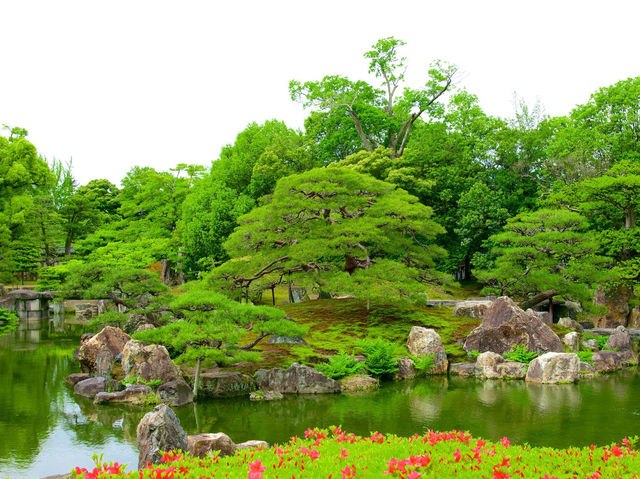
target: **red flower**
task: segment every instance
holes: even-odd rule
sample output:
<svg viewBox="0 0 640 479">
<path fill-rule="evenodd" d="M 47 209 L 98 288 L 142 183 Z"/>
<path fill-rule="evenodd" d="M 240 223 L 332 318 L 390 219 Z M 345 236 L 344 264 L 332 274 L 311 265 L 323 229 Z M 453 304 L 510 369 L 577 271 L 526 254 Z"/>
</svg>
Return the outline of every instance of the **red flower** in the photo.
<svg viewBox="0 0 640 479">
<path fill-rule="evenodd" d="M 341 457 L 344 458 L 349 457 L 349 456 L 346 450 L 341 446 Z"/>
<path fill-rule="evenodd" d="M 457 448 L 457 449 L 453 454 L 453 455 L 455 459 L 455 463 L 456 463 L 460 462 L 461 456 L 461 454 L 459 448 Z"/>
<path fill-rule="evenodd" d="M 510 445 L 511 444 L 508 438 L 506 437 L 504 437 L 500 439 L 500 443 L 506 448 L 508 448 Z"/>
<path fill-rule="evenodd" d="M 250 469 L 248 476 L 248 479 L 261 479 L 262 475 L 262 473 L 266 470 L 265 466 L 262 465 L 260 460 L 256 460 L 255 462 L 251 463 L 249 463 Z"/>
</svg>

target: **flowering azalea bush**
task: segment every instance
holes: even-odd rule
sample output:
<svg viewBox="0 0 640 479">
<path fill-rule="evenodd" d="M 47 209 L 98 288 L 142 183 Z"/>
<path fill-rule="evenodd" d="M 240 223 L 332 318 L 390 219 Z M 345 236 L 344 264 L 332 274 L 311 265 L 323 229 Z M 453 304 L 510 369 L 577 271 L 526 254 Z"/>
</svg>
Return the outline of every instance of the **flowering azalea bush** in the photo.
<svg viewBox="0 0 640 479">
<path fill-rule="evenodd" d="M 124 466 L 117 463 L 102 463 L 100 457 L 92 471 L 77 467 L 72 473 L 73 477 L 88 479 L 108 478 L 155 479 L 201 478 L 282 479 L 317 478 L 337 479 L 376 478 L 400 479 L 455 478 L 513 479 L 524 478 L 547 479 L 587 479 L 640 478 L 640 459 L 631 442 L 626 439 L 621 443 L 608 446 L 560 449 L 512 445 L 506 437 L 495 443 L 472 437 L 469 433 L 460 431 L 440 432 L 429 431 L 422 436 L 416 435 L 406 438 L 376 432 L 368 437 L 360 437 L 333 427 L 333 430 L 307 429 L 303 438 L 293 437 L 287 444 L 266 448 L 238 451 L 235 456 L 194 458 L 180 451 L 166 453 L 160 465 L 149 464 L 140 471 L 126 472 Z"/>
</svg>

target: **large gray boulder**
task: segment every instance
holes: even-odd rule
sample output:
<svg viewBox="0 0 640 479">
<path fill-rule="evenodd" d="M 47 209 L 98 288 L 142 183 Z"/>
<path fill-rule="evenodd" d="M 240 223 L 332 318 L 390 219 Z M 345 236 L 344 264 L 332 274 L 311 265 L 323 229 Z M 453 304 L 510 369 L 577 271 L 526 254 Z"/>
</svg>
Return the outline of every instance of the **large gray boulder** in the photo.
<svg viewBox="0 0 640 479">
<path fill-rule="evenodd" d="M 627 327 L 629 328 L 636 329 L 640 329 L 640 306 L 635 306 L 631 311 L 628 317 Z"/>
<path fill-rule="evenodd" d="M 169 451 L 178 449 L 186 451 L 188 447 L 187 436 L 181 426 L 178 418 L 169 406 L 163 404 L 156 407 L 150 412 L 145 415 L 137 426 L 137 440 L 139 447 L 139 456 L 138 469 L 143 469 L 149 461 L 153 464 L 158 464 L 162 458 L 161 451 Z"/>
<path fill-rule="evenodd" d="M 95 395 L 94 404 L 123 403 L 134 405 L 138 405 L 145 404 L 148 398 L 153 396 L 153 391 L 149 386 L 143 385 L 128 385 L 124 390 L 117 392 L 100 392 Z"/>
<path fill-rule="evenodd" d="M 637 358 L 633 351 L 613 351 L 604 350 L 593 353 L 592 360 L 595 371 L 599 373 L 605 373 L 615 371 L 632 364 L 636 362 Z"/>
<path fill-rule="evenodd" d="M 171 406 L 179 406 L 193 402 L 194 396 L 192 389 L 182 378 L 177 380 L 167 382 L 158 387 L 157 392 L 158 399 L 162 402 Z"/>
<path fill-rule="evenodd" d="M 314 369 L 294 362 L 289 369 L 285 370 L 275 368 L 267 370 L 261 369 L 257 370 L 256 380 L 260 388 L 265 391 L 276 391 L 285 394 L 307 394 L 330 393 L 336 393 L 340 392 L 340 388 L 337 382 Z"/>
<path fill-rule="evenodd" d="M 258 388 L 255 380 L 248 376 L 238 372 L 224 372 L 216 371 L 214 372 L 204 373 L 200 375 L 200 388 L 198 393 L 200 397 L 218 398 L 242 396 L 247 396 Z"/>
<path fill-rule="evenodd" d="M 486 379 L 521 379 L 525 377 L 527 369 L 527 364 L 514 361 L 507 361 L 502 355 L 489 351 L 479 354 L 474 367 L 474 373 L 476 377 Z"/>
<path fill-rule="evenodd" d="M 407 341 L 407 348 L 410 354 L 419 358 L 425 356 L 433 354 L 434 365 L 426 374 L 446 374 L 448 369 L 448 362 L 445 350 L 440 336 L 435 330 L 417 326 L 413 326 L 410 331 Z"/>
<path fill-rule="evenodd" d="M 526 380 L 530 382 L 547 384 L 550 383 L 569 383 L 576 382 L 580 376 L 580 360 L 577 354 L 571 353 L 552 353 L 544 354 L 536 358 L 531 362 L 527 371 Z"/>
<path fill-rule="evenodd" d="M 135 340 L 130 340 L 124 347 L 122 353 L 122 368 L 126 378 L 135 376 L 148 381 L 159 379 L 163 382 L 167 382 L 174 381 L 180 378 L 180 374 L 177 368 L 172 362 L 165 347 L 160 345 L 154 344 L 147 345 Z"/>
<path fill-rule="evenodd" d="M 130 340 L 131 337 L 118 328 L 107 326 L 97 334 L 82 342 L 77 354 L 77 357 L 85 371 L 92 373 L 96 373 L 97 367 L 96 361 L 100 355 L 101 370 L 107 369 L 104 365 L 106 360 L 108 363 L 108 357 L 112 357 L 112 362 L 118 354 L 123 352 L 124 347 Z"/>
<path fill-rule="evenodd" d="M 86 397 L 91 398 L 95 397 L 98 393 L 106 391 L 107 385 L 107 380 L 103 377 L 95 377 L 78 381 L 74 386 L 74 393 L 78 395 Z"/>
<path fill-rule="evenodd" d="M 543 354 L 547 352 L 562 352 L 564 348 L 560 339 L 533 311 L 523 311 L 511 298 L 504 296 L 495 300 L 485 313 L 482 324 L 471 332 L 465 340 L 464 347 L 466 351 L 476 351 L 483 352 L 490 351 L 502 354 L 509 352 L 514 345 L 525 345 L 527 350 Z"/>
<path fill-rule="evenodd" d="M 627 329 L 623 326 L 618 326 L 610 336 L 606 342 L 606 346 L 613 350 L 616 350 L 620 352 L 625 351 L 631 351 L 632 347 L 631 337 Z"/>
</svg>

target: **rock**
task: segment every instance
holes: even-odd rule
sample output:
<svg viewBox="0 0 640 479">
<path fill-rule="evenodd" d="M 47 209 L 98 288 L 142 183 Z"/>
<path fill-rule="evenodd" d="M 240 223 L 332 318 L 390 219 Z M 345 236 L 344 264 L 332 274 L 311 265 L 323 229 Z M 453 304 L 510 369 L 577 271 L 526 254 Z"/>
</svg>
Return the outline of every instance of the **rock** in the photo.
<svg viewBox="0 0 640 479">
<path fill-rule="evenodd" d="M 251 440 L 242 443 L 236 444 L 235 447 L 236 450 L 251 449 L 257 449 L 261 448 L 268 449 L 270 448 L 270 444 L 264 441 L 255 440 Z"/>
<path fill-rule="evenodd" d="M 202 458 L 206 456 L 210 453 L 218 453 L 217 455 L 221 457 L 234 455 L 237 447 L 228 435 L 221 433 L 207 433 L 190 436 L 187 439 L 187 450 L 192 457 L 198 457 Z"/>
<path fill-rule="evenodd" d="M 159 464 L 162 457 L 161 451 L 169 451 L 179 449 L 185 451 L 188 447 L 187 436 L 181 426 L 178 418 L 169 406 L 163 404 L 157 406 L 150 412 L 144 416 L 138 425 L 136 431 L 139 448 L 139 454 L 138 469 L 143 469 L 149 461 L 153 464 Z"/>
<path fill-rule="evenodd" d="M 103 377 L 93 377 L 95 378 L 90 378 L 77 382 L 74 387 L 74 393 L 86 397 L 93 398 L 97 393 L 106 391 L 106 379 Z"/>
<path fill-rule="evenodd" d="M 511 350 L 512 346 L 524 344 L 528 351 L 534 351 L 540 354 L 551 351 L 560 352 L 564 350 L 561 340 L 546 324 L 531 311 L 525 312 L 514 303 L 509 297 L 504 296 L 495 300 L 485 313 L 482 324 L 471 332 L 467 337 L 464 344 L 464 350 L 469 351 L 475 350 L 481 352 L 491 351 L 502 354 Z"/>
<path fill-rule="evenodd" d="M 593 365 L 596 372 L 600 373 L 604 373 L 614 371 L 622 368 L 623 366 L 622 358 L 621 354 L 613 351 L 602 350 L 594 353 L 592 357 Z"/>
<path fill-rule="evenodd" d="M 489 351 L 479 354 L 474 367 L 474 373 L 476 377 L 487 379 L 521 379 L 525 377 L 527 368 L 526 364 L 513 361 L 507 361 L 499 354 Z"/>
<path fill-rule="evenodd" d="M 631 351 L 632 347 L 631 338 L 627 329 L 623 326 L 618 326 L 615 330 L 610 336 L 606 343 L 606 346 L 613 350 L 616 350 L 620 352 L 625 351 Z"/>
<path fill-rule="evenodd" d="M 340 390 L 343 392 L 359 392 L 375 390 L 379 388 L 379 381 L 369 376 L 359 375 L 353 375 L 342 379 L 341 378 L 338 382 L 340 386 Z"/>
<path fill-rule="evenodd" d="M 192 389 L 183 379 L 179 379 L 167 382 L 158 387 L 157 392 L 158 399 L 162 402 L 171 406 L 179 406 L 193 402 L 194 396 Z"/>
<path fill-rule="evenodd" d="M 491 303 L 490 301 L 465 301 L 459 303 L 454 307 L 453 314 L 455 316 L 463 316 L 473 318 L 482 318 L 486 310 L 487 310 Z"/>
<path fill-rule="evenodd" d="M 149 381 L 159 379 L 163 382 L 167 382 L 174 381 L 180 378 L 180 374 L 177 368 L 172 362 L 165 347 L 157 344 L 145 345 L 137 340 L 132 340 L 126 343 L 122 352 L 122 367 L 125 377 L 130 377 L 135 376 L 144 380 Z"/>
<path fill-rule="evenodd" d="M 475 363 L 451 363 L 449 370 L 450 375 L 456 375 L 466 377 L 471 377 L 475 376 Z"/>
<path fill-rule="evenodd" d="M 259 401 L 263 400 L 265 401 L 280 400 L 285 397 L 279 392 L 271 391 L 259 391 L 261 390 L 250 393 L 249 400 Z"/>
<path fill-rule="evenodd" d="M 65 381 L 67 385 L 72 386 L 81 381 L 89 378 L 91 376 L 87 373 L 73 373 L 66 377 Z"/>
<path fill-rule="evenodd" d="M 246 396 L 257 389 L 256 382 L 249 376 L 236 372 L 210 372 L 200 374 L 200 388 L 198 394 L 203 397 L 217 398 L 241 396 Z"/>
<path fill-rule="evenodd" d="M 404 357 L 396 361 L 398 369 L 394 374 L 394 378 L 399 379 L 408 379 L 416 377 L 416 372 L 413 360 L 407 357 Z"/>
<path fill-rule="evenodd" d="M 640 306 L 635 306 L 631 311 L 628 317 L 627 327 L 633 329 L 639 329 L 640 327 Z"/>
<path fill-rule="evenodd" d="M 298 303 L 310 300 L 305 289 L 301 287 L 291 286 L 289 289 L 289 299 L 290 303 Z"/>
<path fill-rule="evenodd" d="M 130 341 L 130 337 L 120 329 L 109 326 L 106 326 L 102 331 L 86 340 L 82 343 L 78 352 L 78 359 L 83 367 L 85 367 L 90 372 L 94 373 L 96 370 L 96 360 L 100 352 L 104 352 L 102 357 L 104 358 L 108 352 L 113 360 L 118 353 L 123 351 L 124 346 Z"/>
<path fill-rule="evenodd" d="M 582 347 L 587 350 L 596 351 L 600 350 L 597 341 L 594 339 L 590 339 L 582 341 Z"/>
<path fill-rule="evenodd" d="M 579 349 L 580 342 L 579 341 L 579 336 L 577 332 L 573 331 L 574 332 L 568 333 L 563 337 L 563 343 L 572 351 L 578 351 Z"/>
<path fill-rule="evenodd" d="M 76 319 L 83 320 L 88 320 L 98 315 L 99 309 L 96 304 L 88 303 L 80 303 L 75 305 L 75 315 Z"/>
<path fill-rule="evenodd" d="M 268 390 L 280 392 L 286 394 L 304 394 L 335 393 L 339 392 L 340 388 L 337 382 L 314 369 L 294 362 L 287 371 L 277 368 L 266 370 L 261 368 L 257 372 L 257 382 L 261 390 Z"/>
<path fill-rule="evenodd" d="M 584 331 L 584 328 L 576 321 L 568 317 L 563 317 L 558 320 L 558 325 L 571 330 L 581 333 Z"/>
<path fill-rule="evenodd" d="M 272 336 L 265 342 L 268 344 L 300 344 L 305 345 L 307 344 L 305 340 L 299 337 L 276 336 Z"/>
<path fill-rule="evenodd" d="M 433 354 L 434 366 L 426 374 L 446 374 L 448 369 L 448 362 L 445 350 L 443 346 L 441 338 L 435 330 L 413 325 L 409 334 L 407 342 L 407 348 L 410 354 L 419 357 Z"/>
<path fill-rule="evenodd" d="M 106 304 L 104 300 L 98 300 L 96 305 L 97 307 L 97 309 L 98 315 L 103 314 L 107 312 L 107 309 Z"/>
<path fill-rule="evenodd" d="M 627 319 L 629 315 L 629 301 L 632 295 L 632 291 L 620 286 L 617 290 L 607 293 L 601 290 L 597 289 L 594 295 L 594 303 L 606 306 L 608 310 L 607 314 L 593 319 L 593 323 L 596 328 L 614 328 L 620 325 L 627 326 Z"/>
<path fill-rule="evenodd" d="M 115 362 L 115 358 L 112 353 L 112 352 L 106 349 L 102 349 L 104 350 L 99 351 L 96 357 L 95 362 L 95 370 L 94 372 L 95 376 L 101 376 L 106 378 L 104 379 L 110 379 L 111 377 L 112 368 Z"/>
<path fill-rule="evenodd" d="M 138 325 L 135 330 L 136 334 L 138 332 L 149 330 L 156 329 L 156 328 L 153 324 L 147 323 L 143 323 L 139 325 Z"/>
<path fill-rule="evenodd" d="M 80 341 L 81 345 L 85 343 L 90 339 L 96 335 L 97 334 L 91 333 L 83 333 L 80 338 Z"/>
<path fill-rule="evenodd" d="M 579 370 L 580 368 L 579 378 L 580 380 L 584 380 L 593 379 L 596 375 L 595 369 L 594 366 L 588 363 L 584 362 L 580 362 Z"/>
<path fill-rule="evenodd" d="M 94 404 L 119 403 L 128 403 L 134 405 L 144 404 L 149 397 L 153 396 L 153 391 L 149 386 L 143 385 L 128 385 L 124 390 L 117 392 L 100 392 L 95 395 Z"/>
<path fill-rule="evenodd" d="M 526 380 L 530 382 L 549 384 L 547 383 L 570 383 L 575 382 L 579 379 L 580 369 L 580 360 L 577 354 L 571 353 L 555 353 L 551 352 L 538 357 L 531 362 L 527 371 Z"/>
<path fill-rule="evenodd" d="M 548 325 L 552 325 L 553 323 L 553 318 L 551 314 L 547 311 L 535 311 L 531 309 L 530 309 L 526 311 L 531 313 L 529 314 L 533 314 L 543 321 L 544 323 Z"/>
</svg>

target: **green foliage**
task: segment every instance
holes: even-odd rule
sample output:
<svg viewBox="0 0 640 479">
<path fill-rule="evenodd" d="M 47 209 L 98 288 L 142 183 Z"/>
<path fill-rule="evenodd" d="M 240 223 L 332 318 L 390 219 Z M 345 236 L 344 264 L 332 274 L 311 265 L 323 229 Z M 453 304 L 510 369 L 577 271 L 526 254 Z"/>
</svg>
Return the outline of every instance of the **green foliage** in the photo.
<svg viewBox="0 0 640 479">
<path fill-rule="evenodd" d="M 480 352 L 476 350 L 471 350 L 467 352 L 468 355 L 475 359 L 480 355 Z"/>
<path fill-rule="evenodd" d="M 0 337 L 5 335 L 16 330 L 19 325 L 19 321 L 18 317 L 15 313 L 2 308 L 0 308 Z"/>
<path fill-rule="evenodd" d="M 594 236 L 586 231 L 588 226 L 587 219 L 577 213 L 565 210 L 544 209 L 529 213 L 522 213 L 508 221 L 504 232 L 493 236 L 491 240 L 495 245 L 494 252 L 497 257 L 493 269 L 477 272 L 477 276 L 488 285 L 498 290 L 501 295 L 507 295 L 519 298 L 526 298 L 543 291 L 553 291 L 567 299 L 581 302 L 585 309 L 591 307 L 594 287 L 607 278 L 609 261 L 606 257 L 598 255 L 599 243 Z"/>
<path fill-rule="evenodd" d="M 510 352 L 505 353 L 504 357 L 509 360 L 527 364 L 534 360 L 534 359 L 538 357 L 538 353 L 531 351 L 527 351 L 526 346 L 524 345 L 513 345 Z"/>
<path fill-rule="evenodd" d="M 146 380 L 136 376 L 131 376 L 122 380 L 123 385 L 134 384 L 140 384 L 148 386 L 154 389 L 162 384 L 162 379 Z"/>
<path fill-rule="evenodd" d="M 363 364 L 355 360 L 353 354 L 349 355 L 342 351 L 335 355 L 330 357 L 328 363 L 319 363 L 316 367 L 320 372 L 333 379 L 338 379 L 358 373 L 362 371 Z"/>
<path fill-rule="evenodd" d="M 413 360 L 416 371 L 421 374 L 427 374 L 433 367 L 435 363 L 434 360 L 434 353 L 426 355 L 423 355 L 419 357 L 411 356 L 412 361 Z"/>
<path fill-rule="evenodd" d="M 88 324 L 88 328 L 93 331 L 99 331 L 106 326 L 110 326 L 119 328 L 123 330 L 129 319 L 129 315 L 125 313 L 122 313 L 114 311 L 108 311 L 101 314 L 92 319 Z"/>
<path fill-rule="evenodd" d="M 596 341 L 599 349 L 604 349 L 609 338 L 609 335 L 595 335 L 585 332 L 584 334 L 584 338 L 587 339 L 592 339 Z"/>
<path fill-rule="evenodd" d="M 431 209 L 417 202 L 416 198 L 388 183 L 342 168 L 322 168 L 284 178 L 279 181 L 270 202 L 253 210 L 239 219 L 240 225 L 224 244 L 232 259 L 210 273 L 209 280 L 231 291 L 243 290 L 246 299 L 251 288 L 260 290 L 287 279 L 295 284 L 316 288 L 339 292 L 352 291 L 368 296 L 372 284 L 382 279 L 386 281 L 387 297 L 391 286 L 409 296 L 419 289 L 419 281 L 433 278 L 434 259 L 445 252 L 433 244 L 434 237 L 443 230 L 431 218 Z"/>
<path fill-rule="evenodd" d="M 368 372 L 374 376 L 388 376 L 398 370 L 396 361 L 393 357 L 396 351 L 397 347 L 394 343 L 381 339 L 363 341 L 360 346 L 361 349 L 366 358 L 364 367 Z"/>
<path fill-rule="evenodd" d="M 592 355 L 593 357 L 593 352 L 591 351 L 579 351 L 575 354 L 577 354 L 581 362 L 584 362 L 589 364 L 593 364 Z"/>
</svg>

